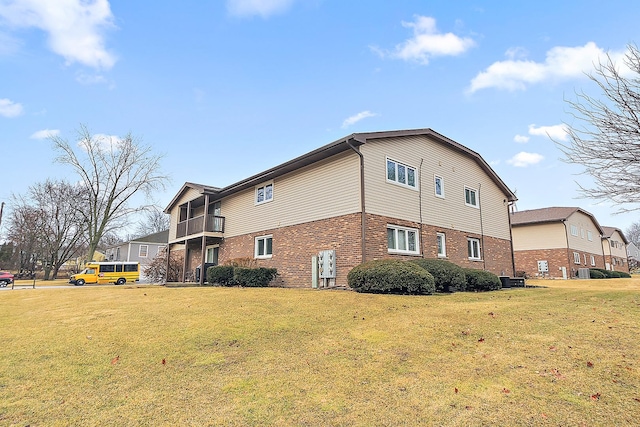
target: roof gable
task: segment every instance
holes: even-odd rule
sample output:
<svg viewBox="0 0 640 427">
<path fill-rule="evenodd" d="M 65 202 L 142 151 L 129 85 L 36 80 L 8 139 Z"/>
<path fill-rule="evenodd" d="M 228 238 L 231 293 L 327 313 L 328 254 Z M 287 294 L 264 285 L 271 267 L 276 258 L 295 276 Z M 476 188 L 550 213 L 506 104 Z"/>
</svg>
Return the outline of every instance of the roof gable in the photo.
<svg viewBox="0 0 640 427">
<path fill-rule="evenodd" d="M 588 216 L 594 224 L 601 235 L 604 234 L 603 228 L 599 224 L 595 217 L 587 211 L 578 207 L 548 207 L 546 208 L 535 209 L 515 212 L 511 213 L 511 222 L 512 226 L 520 226 L 547 223 L 562 222 L 567 220 L 573 215 L 578 212 Z"/>
</svg>

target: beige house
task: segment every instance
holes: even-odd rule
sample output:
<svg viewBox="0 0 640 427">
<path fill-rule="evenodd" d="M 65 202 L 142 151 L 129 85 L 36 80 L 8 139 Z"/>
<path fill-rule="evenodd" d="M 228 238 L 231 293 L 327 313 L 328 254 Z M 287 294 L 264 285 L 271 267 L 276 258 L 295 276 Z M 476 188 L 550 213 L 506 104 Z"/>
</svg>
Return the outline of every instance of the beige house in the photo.
<svg viewBox="0 0 640 427">
<path fill-rule="evenodd" d="M 499 275 L 514 275 L 508 206 L 517 198 L 479 154 L 430 129 L 418 129 L 369 133 L 356 133 L 326 145 L 285 163 L 223 188 L 186 182 L 164 211 L 170 214 L 169 251 L 184 253 L 184 280 L 188 280 L 196 268 L 240 258 L 253 258 L 259 265 L 278 269 L 278 286 L 312 287 L 312 257 L 328 250 L 334 265 L 329 274 L 334 285 L 346 285 L 349 270 L 363 261 L 386 258 L 444 258 L 466 267 L 488 270 Z"/>
<path fill-rule="evenodd" d="M 550 207 L 546 208 L 515 212 L 511 213 L 512 234 L 516 272 L 524 272 L 530 276 L 541 276 L 555 278 L 568 278 L 576 276 L 579 268 L 605 268 L 605 259 L 602 246 L 602 238 L 604 231 L 592 214 L 578 207 Z"/>
<path fill-rule="evenodd" d="M 608 270 L 612 270 L 625 272 L 629 273 L 629 265 L 627 251 L 627 247 L 628 241 L 620 229 L 612 227 L 603 226 L 602 247 L 605 260 L 605 268 Z"/>
</svg>

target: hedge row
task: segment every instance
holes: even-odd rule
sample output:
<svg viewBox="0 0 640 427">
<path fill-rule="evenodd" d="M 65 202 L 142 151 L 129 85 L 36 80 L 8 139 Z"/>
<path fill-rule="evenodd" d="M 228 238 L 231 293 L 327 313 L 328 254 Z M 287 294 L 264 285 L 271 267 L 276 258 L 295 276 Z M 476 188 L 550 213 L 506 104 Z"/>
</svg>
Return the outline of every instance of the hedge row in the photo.
<svg viewBox="0 0 640 427">
<path fill-rule="evenodd" d="M 435 292 L 475 291 L 489 291 L 501 289 L 502 285 L 498 276 L 486 271 L 463 268 L 446 260 L 432 259 L 423 259 L 408 261 L 386 259 L 366 262 L 355 267 L 350 271 L 347 278 L 349 286 L 359 292 L 382 293 L 417 294 L 431 294 Z"/>
<path fill-rule="evenodd" d="M 628 273 L 619 271 L 615 271 L 597 268 L 590 268 L 590 278 L 594 279 L 613 278 L 629 278 L 632 276 Z"/>
<path fill-rule="evenodd" d="M 229 265 L 213 266 L 208 268 L 206 274 L 207 282 L 212 285 L 229 286 L 262 287 L 266 287 L 277 275 L 277 270 L 274 268 L 266 268 L 262 267 L 258 268 L 236 267 Z"/>
</svg>

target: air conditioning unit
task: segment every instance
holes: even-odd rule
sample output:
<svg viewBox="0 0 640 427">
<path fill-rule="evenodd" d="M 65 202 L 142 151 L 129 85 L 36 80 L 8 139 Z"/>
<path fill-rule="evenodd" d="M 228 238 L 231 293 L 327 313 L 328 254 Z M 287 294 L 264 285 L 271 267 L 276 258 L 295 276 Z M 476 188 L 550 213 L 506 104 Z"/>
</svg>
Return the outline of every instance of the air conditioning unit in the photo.
<svg viewBox="0 0 640 427">
<path fill-rule="evenodd" d="M 590 279 L 590 272 L 589 268 L 579 268 L 578 271 L 578 278 L 581 279 Z"/>
</svg>

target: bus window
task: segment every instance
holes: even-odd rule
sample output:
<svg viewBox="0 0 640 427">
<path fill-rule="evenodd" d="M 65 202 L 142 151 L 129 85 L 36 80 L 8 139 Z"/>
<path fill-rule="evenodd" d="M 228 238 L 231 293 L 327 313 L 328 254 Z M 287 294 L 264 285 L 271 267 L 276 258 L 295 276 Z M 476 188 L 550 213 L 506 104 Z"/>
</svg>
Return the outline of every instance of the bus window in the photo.
<svg viewBox="0 0 640 427">
<path fill-rule="evenodd" d="M 124 267 L 124 271 L 127 272 L 134 272 L 138 271 L 138 265 L 136 264 L 125 264 Z"/>
</svg>

